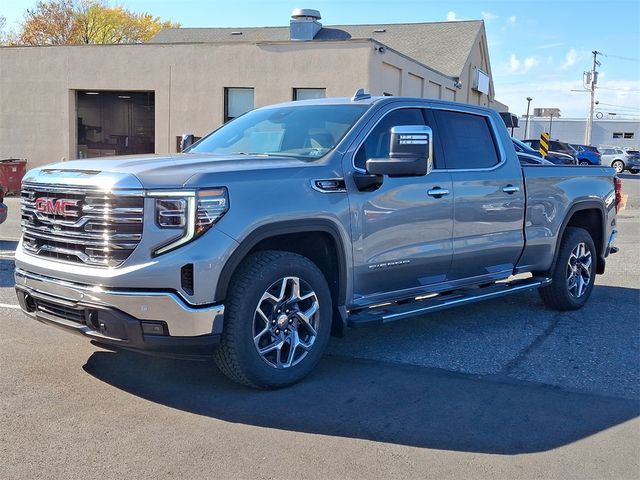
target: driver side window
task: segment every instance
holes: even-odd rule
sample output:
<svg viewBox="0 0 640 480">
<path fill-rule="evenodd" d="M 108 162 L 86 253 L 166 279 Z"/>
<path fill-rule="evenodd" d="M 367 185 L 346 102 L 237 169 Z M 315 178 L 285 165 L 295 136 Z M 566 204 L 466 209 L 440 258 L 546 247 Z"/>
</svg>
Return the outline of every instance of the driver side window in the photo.
<svg viewBox="0 0 640 480">
<path fill-rule="evenodd" d="M 385 115 L 382 119 L 373 129 L 358 150 L 354 159 L 355 166 L 364 170 L 366 162 L 369 158 L 385 158 L 389 156 L 389 151 L 391 134 L 390 131 L 392 127 L 397 126 L 420 125 L 426 125 L 422 110 L 418 108 L 406 108 L 392 111 Z"/>
</svg>

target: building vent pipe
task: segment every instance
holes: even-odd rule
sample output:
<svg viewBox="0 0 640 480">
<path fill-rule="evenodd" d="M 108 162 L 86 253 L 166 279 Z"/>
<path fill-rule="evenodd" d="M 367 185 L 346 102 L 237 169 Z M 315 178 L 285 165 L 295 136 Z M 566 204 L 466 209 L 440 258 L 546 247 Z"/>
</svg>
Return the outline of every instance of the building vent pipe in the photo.
<svg viewBox="0 0 640 480">
<path fill-rule="evenodd" d="M 301 9 L 299 8 L 292 11 L 290 23 L 290 39 L 298 41 L 308 41 L 313 40 L 322 27 L 320 22 L 321 16 L 319 10 L 309 9 Z"/>
</svg>

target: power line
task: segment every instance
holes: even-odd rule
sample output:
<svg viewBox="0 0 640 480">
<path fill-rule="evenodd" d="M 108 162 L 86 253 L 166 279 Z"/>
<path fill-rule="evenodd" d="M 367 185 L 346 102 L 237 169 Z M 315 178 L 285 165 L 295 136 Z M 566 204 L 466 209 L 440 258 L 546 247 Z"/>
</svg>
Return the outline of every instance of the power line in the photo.
<svg viewBox="0 0 640 480">
<path fill-rule="evenodd" d="M 613 55 L 605 54 L 603 53 L 602 55 L 608 58 L 613 58 L 623 60 L 636 62 L 640 62 L 640 58 L 636 58 L 628 57 Z"/>
<path fill-rule="evenodd" d="M 615 107 L 624 108 L 635 109 L 640 110 L 640 106 L 636 107 L 632 105 L 626 105 L 612 104 L 605 102 L 599 102 L 599 105 L 603 105 Z"/>
<path fill-rule="evenodd" d="M 614 91 L 623 92 L 635 93 L 640 92 L 640 89 L 627 89 L 621 88 L 601 87 L 597 87 L 599 91 L 600 90 Z"/>
</svg>

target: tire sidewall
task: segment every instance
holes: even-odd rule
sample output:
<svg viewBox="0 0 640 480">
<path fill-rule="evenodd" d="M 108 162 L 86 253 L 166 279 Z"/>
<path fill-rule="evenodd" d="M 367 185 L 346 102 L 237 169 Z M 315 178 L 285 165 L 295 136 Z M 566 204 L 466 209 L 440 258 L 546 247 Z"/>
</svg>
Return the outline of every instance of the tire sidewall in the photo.
<svg viewBox="0 0 640 480">
<path fill-rule="evenodd" d="M 237 356 L 248 379 L 257 386 L 265 388 L 286 386 L 296 382 L 308 374 L 320 360 L 330 337 L 332 309 L 331 295 L 325 279 L 320 270 L 309 260 L 299 255 L 287 253 L 261 267 L 254 281 L 245 289 L 235 291 L 236 285 L 232 282 L 230 291 L 242 295 L 241 301 L 233 302 L 228 312 L 228 321 L 235 323 L 233 331 Z M 306 282 L 316 293 L 320 307 L 319 325 L 315 342 L 305 358 L 296 365 L 285 369 L 277 369 L 267 364 L 255 348 L 253 330 L 254 315 L 261 297 L 274 282 L 288 276 L 297 277 Z M 250 257 L 246 262 L 251 263 Z"/>
</svg>

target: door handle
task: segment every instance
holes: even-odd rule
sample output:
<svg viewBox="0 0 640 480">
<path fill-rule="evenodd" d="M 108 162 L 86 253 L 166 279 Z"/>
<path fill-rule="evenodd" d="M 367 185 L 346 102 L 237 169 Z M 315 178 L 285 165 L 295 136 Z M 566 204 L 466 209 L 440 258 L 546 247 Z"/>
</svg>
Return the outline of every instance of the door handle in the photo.
<svg viewBox="0 0 640 480">
<path fill-rule="evenodd" d="M 520 189 L 518 186 L 514 186 L 510 184 L 505 186 L 502 189 L 502 191 L 508 194 L 512 194 L 520 191 Z"/>
<path fill-rule="evenodd" d="M 427 195 L 437 198 L 444 196 L 449 194 L 449 190 L 438 187 L 435 187 L 427 191 Z"/>
</svg>

